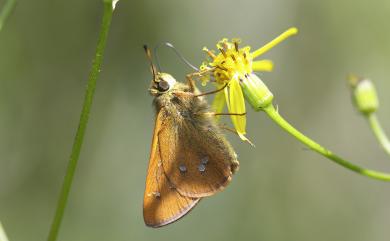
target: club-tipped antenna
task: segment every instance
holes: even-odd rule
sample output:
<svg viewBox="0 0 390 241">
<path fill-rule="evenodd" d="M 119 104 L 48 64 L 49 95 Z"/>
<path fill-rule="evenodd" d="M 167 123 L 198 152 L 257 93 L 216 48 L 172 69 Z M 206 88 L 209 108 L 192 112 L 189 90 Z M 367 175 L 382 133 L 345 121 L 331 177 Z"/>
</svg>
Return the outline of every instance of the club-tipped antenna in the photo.
<svg viewBox="0 0 390 241">
<path fill-rule="evenodd" d="M 147 57 L 150 63 L 151 71 L 153 76 L 153 80 L 155 80 L 157 76 L 157 70 L 154 64 L 153 63 L 151 52 L 147 45 L 146 44 L 143 46 Z"/>
<path fill-rule="evenodd" d="M 200 70 L 197 68 L 188 61 L 174 46 L 174 45 L 168 42 L 161 42 L 154 48 L 154 52 L 156 60 L 156 64 L 159 70 L 161 71 L 161 67 L 157 52 L 160 47 L 163 46 L 171 48 L 183 63 L 184 63 L 191 68 L 197 72 Z"/>
</svg>

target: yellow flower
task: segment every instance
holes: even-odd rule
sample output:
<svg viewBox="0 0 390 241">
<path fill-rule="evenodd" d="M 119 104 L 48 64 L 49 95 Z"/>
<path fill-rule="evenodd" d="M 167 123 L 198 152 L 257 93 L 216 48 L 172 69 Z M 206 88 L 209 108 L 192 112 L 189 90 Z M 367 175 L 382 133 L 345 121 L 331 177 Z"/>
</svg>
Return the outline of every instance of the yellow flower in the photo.
<svg viewBox="0 0 390 241">
<path fill-rule="evenodd" d="M 260 109 L 271 103 L 273 98 L 272 94 L 259 78 L 252 72 L 257 71 L 272 71 L 273 67 L 272 61 L 268 60 L 253 60 L 258 57 L 289 37 L 298 33 L 297 28 L 290 28 L 273 40 L 257 50 L 250 52 L 250 47 L 246 46 L 239 49 L 240 39 L 232 39 L 231 42 L 225 38 L 218 42 L 217 47 L 220 53 L 216 55 L 213 51 L 209 50 L 205 47 L 203 49 L 211 57 L 211 61 L 205 61 L 200 68 L 201 72 L 208 72 L 211 74 L 202 76 L 201 80 L 203 85 L 210 81 L 215 82 L 216 88 L 222 88 L 226 85 L 224 90 L 217 93 L 213 102 L 212 107 L 216 113 L 222 112 L 225 102 L 228 108 L 234 126 L 241 139 L 250 142 L 245 136 L 246 132 L 246 115 L 236 115 L 246 113 L 244 97 L 256 110 Z"/>
</svg>

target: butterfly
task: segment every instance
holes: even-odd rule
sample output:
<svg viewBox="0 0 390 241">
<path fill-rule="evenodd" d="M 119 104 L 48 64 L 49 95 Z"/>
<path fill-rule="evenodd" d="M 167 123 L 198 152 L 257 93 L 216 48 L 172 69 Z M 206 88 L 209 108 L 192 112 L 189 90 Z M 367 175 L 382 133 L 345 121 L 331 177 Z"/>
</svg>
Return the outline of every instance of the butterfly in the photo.
<svg viewBox="0 0 390 241">
<path fill-rule="evenodd" d="M 207 93 L 202 93 L 196 88 L 191 76 L 187 75 L 188 84 L 177 82 L 170 74 L 158 72 L 152 61 L 150 50 L 145 45 L 144 47 L 150 62 L 153 77 L 149 91 L 154 98 L 153 103 L 156 114 L 144 195 L 143 208 L 143 213 L 145 224 L 150 227 L 160 227 L 176 221 L 185 215 L 196 206 L 203 197 L 210 196 L 224 189 L 230 182 L 234 173 L 238 170 L 239 164 L 237 156 L 232 147 L 221 132 L 221 128 L 216 122 L 214 114 L 210 109 L 204 97 Z"/>
</svg>

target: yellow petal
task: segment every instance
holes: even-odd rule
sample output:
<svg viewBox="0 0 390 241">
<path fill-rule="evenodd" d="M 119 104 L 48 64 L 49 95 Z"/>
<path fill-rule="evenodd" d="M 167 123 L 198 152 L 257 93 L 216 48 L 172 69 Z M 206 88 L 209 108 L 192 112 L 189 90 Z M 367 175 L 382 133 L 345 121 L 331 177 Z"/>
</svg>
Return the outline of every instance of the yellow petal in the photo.
<svg viewBox="0 0 390 241">
<path fill-rule="evenodd" d="M 215 96 L 213 102 L 211 106 L 212 110 L 216 113 L 222 113 L 224 106 L 226 102 L 225 97 L 225 93 L 223 91 L 219 91 Z M 215 117 L 218 122 L 220 115 L 215 116 Z M 226 87 L 225 89 L 227 89 Z"/>
<path fill-rule="evenodd" d="M 262 60 L 258 61 L 253 61 L 252 66 L 252 70 L 255 71 L 264 71 L 269 72 L 273 70 L 273 62 L 270 60 Z"/>
<path fill-rule="evenodd" d="M 241 114 L 246 112 L 245 107 L 245 103 L 243 94 L 238 79 L 234 79 L 230 81 L 229 90 L 229 105 L 228 103 L 229 112 L 235 114 Z M 241 116 L 237 115 L 231 115 L 231 118 L 237 132 L 241 138 L 241 139 L 245 140 L 247 139 L 243 136 L 246 132 L 246 116 L 244 115 Z"/>
<path fill-rule="evenodd" d="M 298 29 L 294 27 L 292 27 L 287 30 L 271 41 L 262 47 L 258 49 L 252 53 L 252 57 L 255 58 L 263 54 L 271 49 L 275 46 L 287 39 L 289 37 L 294 35 L 298 33 Z"/>
<path fill-rule="evenodd" d="M 225 88 L 224 90 L 226 103 L 229 111 L 230 113 L 230 107 L 229 92 L 229 88 Z"/>
</svg>

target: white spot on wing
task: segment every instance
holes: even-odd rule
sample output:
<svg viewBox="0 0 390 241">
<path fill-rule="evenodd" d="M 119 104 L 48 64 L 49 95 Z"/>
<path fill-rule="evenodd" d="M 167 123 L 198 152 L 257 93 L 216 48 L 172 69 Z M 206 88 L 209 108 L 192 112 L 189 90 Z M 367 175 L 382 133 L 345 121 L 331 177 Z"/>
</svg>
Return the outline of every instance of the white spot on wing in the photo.
<svg viewBox="0 0 390 241">
<path fill-rule="evenodd" d="M 203 173 L 203 171 L 204 173 L 206 169 L 206 165 L 202 163 L 198 165 L 198 168 L 199 172 Z"/>
<path fill-rule="evenodd" d="M 179 167 L 180 172 L 183 173 L 187 172 L 187 168 L 184 164 L 180 164 Z"/>
</svg>

